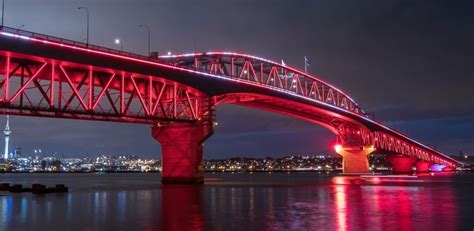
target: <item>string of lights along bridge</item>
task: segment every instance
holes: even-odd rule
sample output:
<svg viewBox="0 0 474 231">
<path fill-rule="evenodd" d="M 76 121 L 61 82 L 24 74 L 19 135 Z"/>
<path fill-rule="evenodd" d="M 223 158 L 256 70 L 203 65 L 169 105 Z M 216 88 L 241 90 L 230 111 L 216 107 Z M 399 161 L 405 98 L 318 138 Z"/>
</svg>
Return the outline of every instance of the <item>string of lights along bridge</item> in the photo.
<svg viewBox="0 0 474 231">
<path fill-rule="evenodd" d="M 162 182 L 203 183 L 203 143 L 213 132 L 216 107 L 223 104 L 235 104 L 278 113 L 309 121 L 329 129 L 336 137 L 335 151 L 343 157 L 343 172 L 348 173 L 364 173 L 369 171 L 367 155 L 374 153 L 388 154 L 394 173 L 411 172 L 415 165 L 418 172 L 427 172 L 433 164 L 443 171 L 453 171 L 460 163 L 443 154 L 367 117 L 363 109 L 349 95 L 325 81 L 299 70 L 265 59 L 245 54 L 229 52 L 211 52 L 149 57 L 6 27 L 0 29 L 0 53 L 1 93 L 0 106 L 2 114 L 21 115 L 152 124 L 151 134 L 162 146 Z"/>
</svg>

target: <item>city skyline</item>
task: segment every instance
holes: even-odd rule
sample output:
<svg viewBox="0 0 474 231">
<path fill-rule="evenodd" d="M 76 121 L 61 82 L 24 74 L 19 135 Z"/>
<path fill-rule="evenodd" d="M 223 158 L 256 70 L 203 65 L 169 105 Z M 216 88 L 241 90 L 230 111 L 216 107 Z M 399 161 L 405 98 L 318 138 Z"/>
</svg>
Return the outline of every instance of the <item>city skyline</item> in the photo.
<svg viewBox="0 0 474 231">
<path fill-rule="evenodd" d="M 457 154 L 461 150 L 470 155 L 474 152 L 474 135 L 468 132 L 474 128 L 473 102 L 469 100 L 469 86 L 473 86 L 471 76 L 473 72 L 468 55 L 473 53 L 472 37 L 473 33 L 466 29 L 472 16 L 466 10 L 469 2 L 448 3 L 443 4 L 429 3 L 429 10 L 416 3 L 346 4 L 329 23 L 325 21 L 329 16 L 323 12 L 309 12 L 300 7 L 288 9 L 284 1 L 275 2 L 271 7 L 279 13 L 265 12 L 256 19 L 258 25 L 251 25 L 246 20 L 235 25 L 235 32 L 226 36 L 227 29 L 222 26 L 212 27 L 213 22 L 206 12 L 220 12 L 211 2 L 204 2 L 202 21 L 208 23 L 215 31 L 206 28 L 204 33 L 219 34 L 220 39 L 201 38 L 193 27 L 199 25 L 186 20 L 196 16 L 196 6 L 183 7 L 184 2 L 165 2 L 161 4 L 145 1 L 149 9 L 120 2 L 109 5 L 107 9 L 91 1 L 55 2 L 57 9 L 42 9 L 42 4 L 24 0 L 6 3 L 5 25 L 10 26 L 25 25 L 23 29 L 79 40 L 85 37 L 84 14 L 76 9 L 80 4 L 89 7 L 95 26 L 91 28 L 90 43 L 117 48 L 113 43 L 117 36 L 123 41 L 124 50 L 139 53 L 146 51 L 146 35 L 138 26 L 144 23 L 150 24 L 153 32 L 152 50 L 179 52 L 193 51 L 197 45 L 198 50 L 211 50 L 226 49 L 247 51 L 276 60 L 284 59 L 288 65 L 302 68 L 304 55 L 311 59 L 310 72 L 349 92 L 382 122 L 446 153 Z M 229 156 L 228 150 L 240 153 L 288 153 L 292 151 L 303 154 L 333 151 L 328 147 L 335 137 L 322 127 L 295 119 L 254 110 L 232 106 L 218 107 L 216 133 L 206 143 L 206 158 L 216 158 Z M 80 153 L 125 152 L 145 153 L 151 157 L 161 152 L 159 144 L 150 135 L 150 125 L 143 125 L 77 121 L 14 116 L 12 120 L 18 130 L 11 139 L 12 147 L 21 146 L 26 150 L 35 148 L 50 149 L 61 152 L 73 149 Z M 237 11 L 250 14 L 267 6 L 262 3 L 253 9 L 246 8 L 239 4 L 227 3 L 227 7 L 237 7 Z M 313 9 L 336 9 L 337 3 L 307 3 Z M 255 47 L 262 39 L 262 26 L 268 29 L 271 38 L 265 40 L 265 46 Z M 181 19 L 173 27 L 167 26 L 165 19 L 174 20 L 173 13 L 179 10 Z M 116 13 L 128 11 L 133 17 L 123 19 L 109 16 Z M 399 9 L 398 13 L 379 15 L 374 13 L 394 8 Z M 44 27 L 55 18 L 65 19 L 53 27 Z M 363 18 L 358 18 L 353 11 L 360 8 L 365 13 Z M 302 31 L 312 31 L 304 38 L 295 36 Z M 256 35 L 239 35 L 249 29 Z M 445 7 L 458 14 L 444 14 Z M 237 19 L 241 16 L 231 14 L 229 19 Z M 279 34 L 281 28 L 290 33 Z M 264 124 L 256 118 L 266 118 Z M 405 81 L 411 81 L 410 86 L 406 86 Z M 295 144 L 289 146 L 284 142 L 290 142 Z M 346 28 L 343 33 L 337 28 Z M 289 46 L 293 49 L 280 49 Z M 433 21 L 428 18 L 440 18 Z"/>
</svg>

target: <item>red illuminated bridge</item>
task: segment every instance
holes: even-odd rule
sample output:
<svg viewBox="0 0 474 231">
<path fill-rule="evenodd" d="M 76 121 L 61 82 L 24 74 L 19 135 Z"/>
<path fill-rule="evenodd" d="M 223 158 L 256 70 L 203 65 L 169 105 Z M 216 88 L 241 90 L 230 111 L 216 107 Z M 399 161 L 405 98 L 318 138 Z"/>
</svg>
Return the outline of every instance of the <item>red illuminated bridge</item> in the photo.
<svg viewBox="0 0 474 231">
<path fill-rule="evenodd" d="M 2 113 L 8 114 L 152 124 L 152 136 L 160 142 L 162 149 L 163 169 L 162 182 L 203 182 L 203 143 L 213 132 L 215 108 L 222 104 L 236 104 L 282 114 L 306 120 L 324 126 L 336 135 L 337 141 L 336 150 L 343 158 L 343 169 L 345 173 L 363 173 L 369 171 L 367 155 L 374 152 L 388 154 L 395 173 L 411 172 L 414 165 L 419 172 L 427 172 L 433 163 L 443 167 L 443 171 L 452 171 L 459 164 L 455 160 L 398 132 L 368 118 L 362 109 L 350 96 L 328 83 L 298 70 L 264 59 L 248 55 L 228 52 L 213 52 L 166 56 L 152 58 L 39 34 L 4 27 L 0 32 L 0 107 Z"/>
</svg>

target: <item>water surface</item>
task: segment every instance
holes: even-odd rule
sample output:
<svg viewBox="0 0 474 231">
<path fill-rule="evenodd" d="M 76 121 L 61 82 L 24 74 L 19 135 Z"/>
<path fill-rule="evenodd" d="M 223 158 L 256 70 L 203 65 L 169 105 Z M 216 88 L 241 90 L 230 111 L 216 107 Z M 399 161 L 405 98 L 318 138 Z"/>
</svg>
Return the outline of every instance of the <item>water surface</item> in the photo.
<svg viewBox="0 0 474 231">
<path fill-rule="evenodd" d="M 207 174 L 205 185 L 192 186 L 180 185 L 160 185 L 160 174 L 120 173 L 122 174 L 0 174 L 1 182 L 29 185 L 39 183 L 51 186 L 58 183 L 65 184 L 70 187 L 70 193 L 60 194 L 35 195 L 30 193 L 15 194 L 7 192 L 0 192 L 0 230 L 286 230 L 290 229 L 297 230 L 474 230 L 474 174 L 457 174 L 433 176 L 420 176 L 421 182 L 407 183 L 397 183 L 379 182 L 368 184 L 350 180 L 354 178 L 318 173 L 223 173 Z"/>
</svg>

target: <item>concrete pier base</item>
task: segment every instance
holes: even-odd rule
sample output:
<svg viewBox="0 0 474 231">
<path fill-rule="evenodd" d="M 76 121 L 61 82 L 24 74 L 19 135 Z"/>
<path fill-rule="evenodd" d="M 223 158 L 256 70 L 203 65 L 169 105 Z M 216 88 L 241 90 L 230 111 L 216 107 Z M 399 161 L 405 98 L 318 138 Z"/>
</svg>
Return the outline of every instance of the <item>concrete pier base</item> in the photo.
<svg viewBox="0 0 474 231">
<path fill-rule="evenodd" d="M 373 147 L 343 147 L 340 145 L 336 145 L 336 152 L 343 157 L 343 173 L 369 173 L 369 165 L 367 156 L 375 150 Z"/>
<path fill-rule="evenodd" d="M 183 183 L 187 184 L 192 183 L 203 183 L 204 178 L 203 177 L 204 170 L 203 159 L 203 143 L 213 132 L 212 123 L 206 123 L 193 124 L 189 123 L 168 123 L 166 124 L 157 125 L 152 128 L 152 136 L 161 144 L 162 152 L 162 183 Z"/>
</svg>

